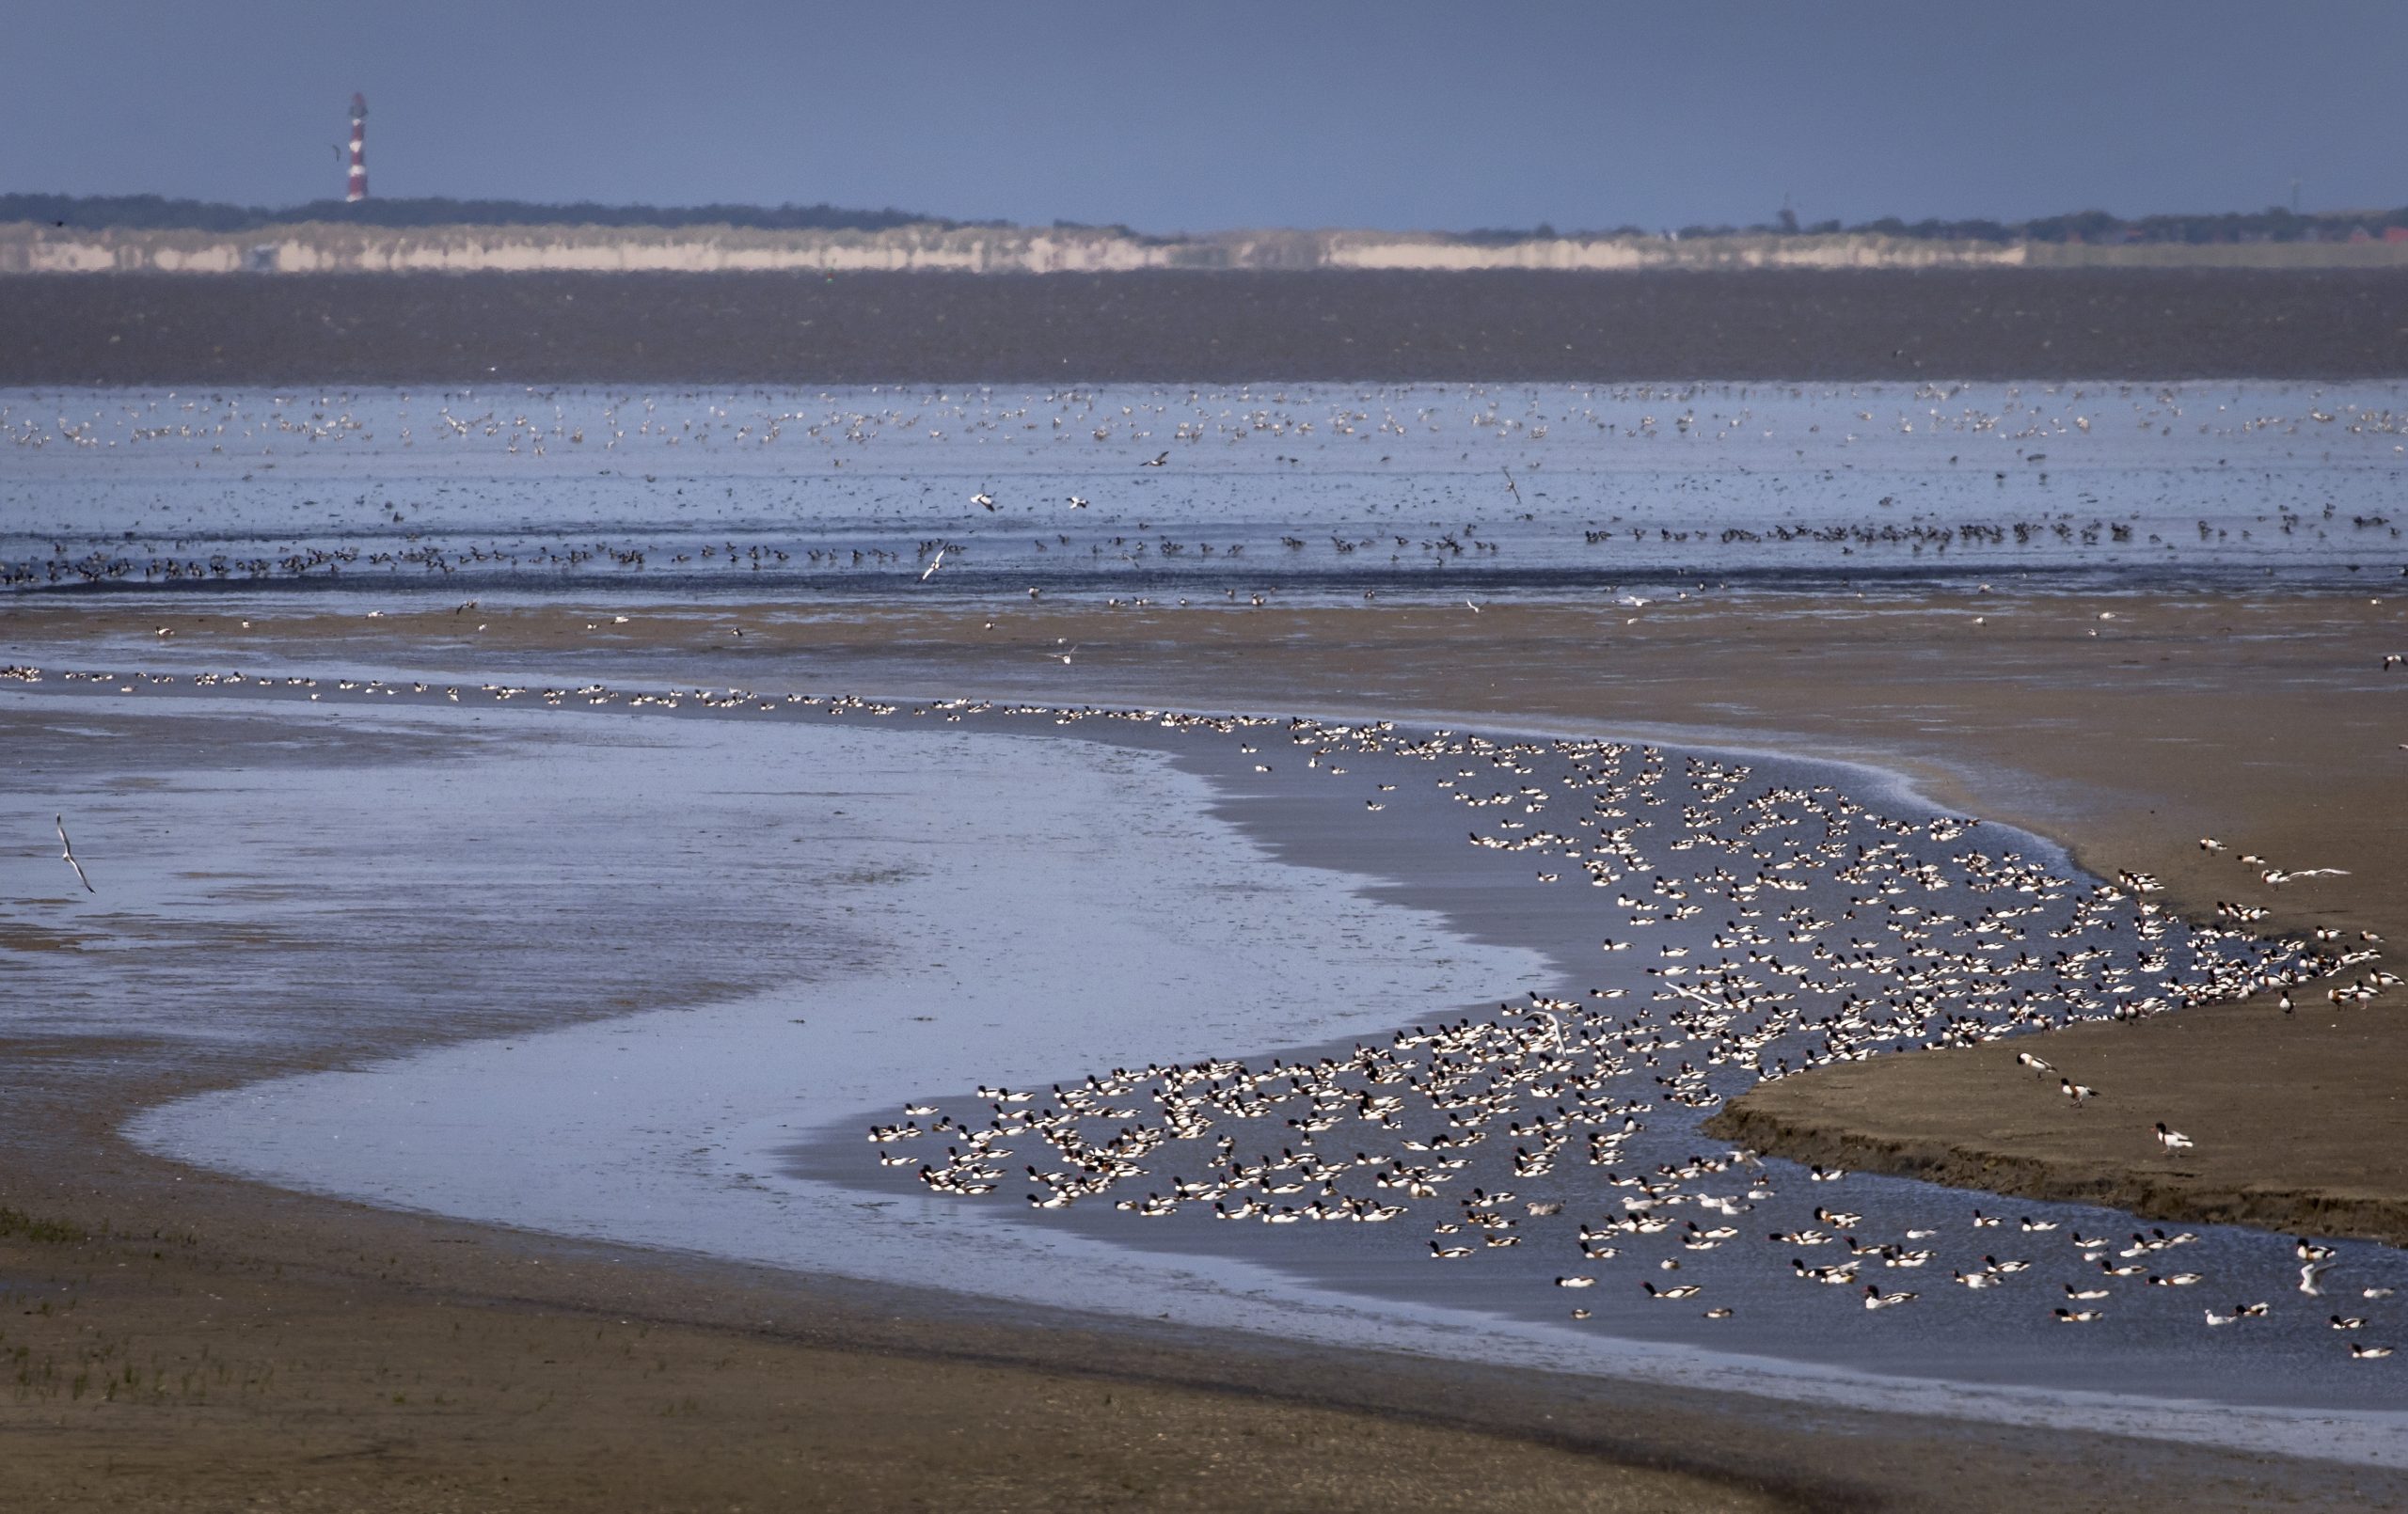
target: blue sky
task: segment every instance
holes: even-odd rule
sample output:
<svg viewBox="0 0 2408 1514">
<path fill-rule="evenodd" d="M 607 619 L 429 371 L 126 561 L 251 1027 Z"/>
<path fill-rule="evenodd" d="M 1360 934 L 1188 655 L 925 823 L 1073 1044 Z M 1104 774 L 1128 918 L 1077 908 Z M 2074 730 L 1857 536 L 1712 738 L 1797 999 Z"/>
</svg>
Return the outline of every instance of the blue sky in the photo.
<svg viewBox="0 0 2408 1514">
<path fill-rule="evenodd" d="M 2091 4 L 1690 3 L 1643 5 L 1227 3 L 815 5 L 762 3 L 150 4 L 0 0 L 8 87 L 0 91 L 1 189 L 79 193 L 149 192 L 278 205 L 339 194 L 346 101 L 367 92 L 375 193 L 665 203 L 820 201 L 1038 223 L 1062 218 L 1164 231 L 1259 226 L 1650 228 L 1769 219 L 1786 197 L 1806 220 L 2265 208 L 2299 192 L 2307 210 L 2408 204 L 2408 3 L 2362 0 Z"/>
</svg>

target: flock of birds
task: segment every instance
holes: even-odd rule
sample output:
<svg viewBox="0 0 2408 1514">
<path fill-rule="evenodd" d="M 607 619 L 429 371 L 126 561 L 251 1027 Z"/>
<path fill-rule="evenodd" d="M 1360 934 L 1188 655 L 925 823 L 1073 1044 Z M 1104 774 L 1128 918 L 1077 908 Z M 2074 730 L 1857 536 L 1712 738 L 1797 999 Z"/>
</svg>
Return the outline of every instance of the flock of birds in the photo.
<svg viewBox="0 0 2408 1514">
<path fill-rule="evenodd" d="M 0 493 L 0 588 L 442 580 L 457 575 L 505 581 L 750 575 L 927 581 L 931 528 L 953 566 L 1018 573 L 1241 573 L 1267 590 L 1284 575 L 1426 570 L 1474 561 L 1545 575 L 1644 566 L 1707 570 L 1731 559 L 1828 569 L 1857 559 L 2022 564 L 2085 560 L 2101 545 L 2137 562 L 2190 547 L 2333 537 L 2389 545 L 2400 533 L 2376 498 L 2337 506 L 2348 481 L 2257 473 L 2235 506 L 2185 514 L 2195 490 L 2103 496 L 2092 453 L 2149 440 L 2199 451 L 2271 436 L 2396 451 L 2403 418 L 2388 408 L 2293 389 L 2262 396 L 2138 386 L 1926 386 L 1348 387 L 1164 389 L 625 396 L 585 391 L 141 395 L 71 415 L 52 396 L 0 397 L 0 435 L 28 453 L 55 448 L 135 477 L 123 521 L 47 520 L 51 497 L 37 485 Z M 591 488 L 547 491 L 571 508 L 556 521 L 536 521 L 515 471 L 537 462 Z M 1283 474 L 1311 464 L 1312 492 L 1276 481 L 1279 527 L 1259 511 L 1261 471 Z M 1657 457 L 1671 472 L 1633 492 L 1619 470 Z M 1834 469 L 1880 468 L 1881 484 L 1852 489 Z M 931 476 L 954 469 L 985 481 L 956 494 Z M 346 483 L 340 464 L 356 454 L 377 480 Z M 2051 490 L 2051 465 L 2076 468 L 2083 483 Z M 1184 479 L 1176 490 L 1148 484 L 1176 460 Z M 1716 526 L 1699 528 L 1698 493 L 1712 497 Z M 1877 443 L 1879 460 L 1842 461 Z M 811 472 L 794 449 L 825 454 Z"/>
<path fill-rule="evenodd" d="M 1735 1094 L 1764 1080 L 1898 1049 L 1971 1045 L 2081 1021 L 2132 1018 L 2329 981 L 2337 1003 L 2379 995 L 2400 979 L 2375 966 L 2374 939 L 2265 940 L 2237 926 L 2190 927 L 2156 907 L 2147 874 L 2089 885 L 2012 851 L 1987 847 L 1977 821 L 1887 819 L 1830 786 L 1754 782 L 1750 765 L 1609 741 L 1514 742 L 1293 720 L 1286 763 L 1340 779 L 1353 762 L 1398 758 L 1434 765 L 1436 789 L 1469 813 L 1466 845 L 1520 857 L 1542 885 L 1597 889 L 1603 984 L 1314 1055 L 1117 1068 L 1037 1089 L 981 1086 L 970 1099 L 918 1102 L 866 1133 L 880 1166 L 911 1170 L 927 1192 L 1057 1210 L 1090 1202 L 1142 1219 L 1200 1218 L 1259 1225 L 1417 1224 L 1433 1261 L 1467 1265 L 1524 1247 L 1546 1247 L 1574 1319 L 1593 1318 L 1592 1288 L 1735 1318 L 1708 1269 L 1775 1269 L 1883 1312 L 1943 1292 L 2019 1291 L 2054 1322 L 2083 1327 L 2109 1319 L 2130 1294 L 2248 1285 L 2180 1265 L 2196 1234 L 2141 1228 L 2122 1238 L 1975 1209 L 1953 1230 L 1933 1220 L 1887 1232 L 1832 1198 L 1840 1171 L 1771 1163 L 1745 1148 L 1695 1153 L 1699 1124 Z M 2026 1050 L 2016 1065 L 2099 1121 L 2099 1141 L 2172 1155 L 2196 1143 L 2137 1108 L 2131 1090 L 2102 1094 Z M 2296 1294 L 2324 1300 L 2335 1252 L 2301 1238 Z M 2211 1331 L 2286 1309 L 2270 1294 L 2198 1310 Z M 2352 1360 L 2383 1360 L 2393 1347 L 2360 1338 L 2367 1316 L 2333 1311 Z M 1256 772 L 1276 770 L 1244 722 L 1231 722 Z M 1386 812 L 1398 785 L 1382 781 L 1362 804 Z M 2391 1286 L 2367 1282 L 2352 1292 L 2367 1304 L 2392 1297 Z M 2007 1255 L 2010 1234 L 2034 1253 Z"/>
<path fill-rule="evenodd" d="M 2122 1238 L 1975 1209 L 1953 1226 L 1925 1217 L 1888 1226 L 1839 1200 L 1845 1172 L 1770 1161 L 1747 1149 L 1696 1150 L 1703 1120 L 1758 1081 L 1905 1049 L 1967 1046 L 2087 1020 L 2128 1019 L 2322 983 L 2337 1005 L 2376 999 L 2400 981 L 2378 966 L 2374 937 L 2267 939 L 2236 923 L 2190 926 L 2153 904 L 2156 879 L 2135 872 L 2095 884 L 1988 841 L 1978 820 L 1888 818 L 1829 784 L 1767 783 L 1746 763 L 1606 740 L 1503 740 L 1395 726 L 958 700 L 914 704 L 737 689 L 637 692 L 606 687 L 68 670 L 59 680 L 121 694 L 176 685 L 321 698 L 538 702 L 744 715 L 1117 721 L 1234 739 L 1249 768 L 1344 781 L 1354 764 L 1377 765 L 1364 813 L 1388 813 L 1413 766 L 1430 771 L 1430 803 L 1461 808 L 1466 846 L 1550 888 L 1596 890 L 1572 915 L 1594 922 L 1599 984 L 1298 1058 L 1228 1058 L 1097 1072 L 1041 1090 L 986 1086 L 966 1100 L 916 1102 L 867 1133 L 881 1166 L 911 1170 L 927 1192 L 1060 1210 L 1086 1202 L 1140 1219 L 1199 1219 L 1250 1225 L 1420 1225 L 1428 1257 L 1450 1265 L 1545 1249 L 1579 1320 L 1601 1287 L 1728 1321 L 1741 1311 L 1716 1297 L 1733 1266 L 1850 1293 L 1868 1313 L 1925 1301 L 1927 1291 L 2021 1294 L 2054 1322 L 2085 1326 L 2110 1319 L 2136 1295 L 2224 1285 L 2199 1317 L 2212 1331 L 2276 1314 L 2274 1296 L 2181 1264 L 2194 1233 L 2136 1228 Z M 2134 1090 L 2095 1090 L 2027 1049 L 2016 1068 L 2099 1121 L 2099 1140 L 2174 1155 L 2196 1143 L 2149 1115 Z M 2363 1337 L 2392 1285 L 2337 1285 L 2335 1249 L 2300 1238 L 2294 1290 L 2329 1309 L 2353 1360 L 2387 1359 L 2393 1346 Z M 60 858 L 93 890 L 59 816 Z M 0 678 L 40 684 L 45 670 L 11 665 Z"/>
</svg>

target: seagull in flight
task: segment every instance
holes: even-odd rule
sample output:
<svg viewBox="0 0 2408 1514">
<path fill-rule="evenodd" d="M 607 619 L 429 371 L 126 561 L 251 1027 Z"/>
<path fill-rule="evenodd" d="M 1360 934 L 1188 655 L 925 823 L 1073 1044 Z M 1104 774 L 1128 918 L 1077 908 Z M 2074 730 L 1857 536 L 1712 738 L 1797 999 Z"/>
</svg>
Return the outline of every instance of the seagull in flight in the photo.
<svg viewBox="0 0 2408 1514">
<path fill-rule="evenodd" d="M 1067 497 L 1069 506 L 1072 509 L 1081 509 L 1087 508 L 1089 501 L 1082 497 L 1073 495 Z"/>
<path fill-rule="evenodd" d="M 1166 465 L 1169 455 L 1168 451 L 1164 450 L 1149 461 L 1142 462 L 1139 465 L 1143 467 L 1159 467 Z"/>
<path fill-rule="evenodd" d="M 62 846 L 62 860 L 68 862 L 88 892 L 96 892 L 79 861 L 74 855 L 69 839 L 63 826 L 63 816 L 58 816 L 55 821 L 57 831 Z"/>
<path fill-rule="evenodd" d="M 995 502 L 990 495 L 983 490 L 970 497 L 972 503 L 982 507 L 990 513 L 996 509 Z"/>
<path fill-rule="evenodd" d="M 919 581 L 925 582 L 941 567 L 947 548 L 941 546 L 920 576 Z"/>
</svg>

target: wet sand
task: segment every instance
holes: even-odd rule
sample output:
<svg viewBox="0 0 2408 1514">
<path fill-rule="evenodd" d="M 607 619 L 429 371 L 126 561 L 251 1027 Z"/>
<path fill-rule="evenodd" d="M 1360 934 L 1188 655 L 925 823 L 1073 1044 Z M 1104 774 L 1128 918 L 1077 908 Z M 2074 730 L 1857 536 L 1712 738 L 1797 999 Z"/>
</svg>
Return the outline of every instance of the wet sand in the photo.
<svg viewBox="0 0 2408 1514">
<path fill-rule="evenodd" d="M 21 1353 L 22 1374 L 0 1416 L 12 1507 L 498 1509 L 982 1506 L 1002 1508 L 1251 1506 L 1761 1510 L 1793 1506 L 1786 1499 L 1665 1465 L 1629 1465 L 1573 1438 L 1309 1403 L 1310 1388 L 1245 1392 L 1212 1382 L 1211 1367 L 1152 1344 L 952 1322 L 932 1329 L 922 1301 L 837 1301 L 744 1278 L 657 1278 L 658 1265 L 619 1267 L 487 1232 L 350 1220 L 311 1234 L 245 1194 L 218 1194 L 201 1225 L 71 1241 L 0 1240 L 9 1319 L 0 1346 Z"/>
<path fill-rule="evenodd" d="M 180 615 L 174 655 L 213 665 L 549 667 L 578 678 L 660 674 L 759 686 L 985 693 L 1400 715 L 1414 709 L 1648 731 L 1886 761 L 1916 772 L 1938 799 L 2065 838 L 2092 868 L 2156 871 L 2185 909 L 2228 898 L 2273 903 L 2271 925 L 2325 922 L 2400 937 L 2398 719 L 2378 665 L 2400 629 L 2397 608 L 2329 598 L 2233 604 L 2114 601 L 2115 623 L 2065 601 L 1982 607 L 1931 603 L 1851 618 L 1828 603 L 1658 607 L 1629 626 L 1619 614 L 1500 606 L 1482 615 L 1411 610 L 1133 615 L 1098 610 L 925 613 L 861 607 L 843 625 L 751 611 L 741 652 L 707 652 L 709 625 L 598 647 L 561 610 L 493 614 L 474 645 L 403 618 L 308 617 L 241 637 Z M 332 1205 L 168 1169 L 115 1142 L 118 1119 L 166 1094 L 242 1078 L 239 1065 L 159 1082 L 45 1079 L 43 1048 L 15 1056 L 17 1156 L 0 1203 L 95 1227 L 105 1215 L 139 1240 L 55 1246 L 0 1238 L 0 1278 L 59 1279 L 92 1310 L 43 1344 L 130 1337 L 168 1362 L 263 1338 L 285 1388 L 174 1410 L 158 1467 L 183 1466 L 191 1432 L 219 1423 L 279 1461 L 315 1427 L 371 1480 L 402 1467 L 446 1498 L 479 1484 L 481 1420 L 429 1411 L 409 1387 L 351 1381 L 346 1414 L 312 1417 L 293 1363 L 439 1345 L 453 1299 L 504 1308 L 512 1326 L 559 1341 L 610 1326 L 564 1306 L 658 1320 L 700 1364 L 723 1340 L 734 1383 L 792 1385 L 804 1359 L 762 1319 L 808 1311 L 811 1339 L 838 1352 L 797 1402 L 863 1401 L 851 1385 L 908 1360 L 914 1391 L 971 1413 L 970 1443 L 1025 1450 L 1031 1440 L 993 1411 L 988 1370 L 1123 1374 L 1276 1395 L 1237 1411 L 1214 1394 L 1166 1397 L 1174 1438 L 1209 1437 L 1223 1412 L 1267 1435 L 1291 1421 L 1285 1396 L 1541 1438 L 1597 1459 L 1738 1471 L 1819 1501 L 1925 1506 L 1937 1478 L 1953 1473 L 1952 1506 L 2107 1506 L 2138 1469 L 2197 1506 L 2244 1506 L 2282 1489 L 2323 1506 L 2382 1506 L 2400 1494 L 2385 1482 L 2109 1442 L 1779 1408 L 1368 1358 L 1344 1364 L 1079 1325 L 1050 1331 L 912 1307 L 903 1328 L 863 1298 L 750 1293 L 734 1271 L 698 1301 L 690 1271 Z M 2354 1185 L 2377 1204 L 2371 1235 L 2398 1214 L 2399 1046 L 2383 1003 L 2323 1017 L 2231 1009 L 2232 1041 L 2204 1052 L 2191 1016 L 2074 1033 L 2085 1081 L 2160 1094 L 2149 1114 L 2191 1131 L 2222 1169 L 2183 1179 L 2188 1203 L 2226 1202 L 2240 1189 L 2305 1215 L 2317 1191 Z M 1974 1072 L 1924 1103 L 1897 1091 L 1967 1058 L 1916 1055 L 1837 1071 L 1887 1081 L 1828 1094 L 1822 1117 L 1855 1130 L 1925 1106 L 1976 1140 L 2034 1124 L 2028 1081 Z M 15 660 L 132 665 L 157 621 L 124 607 L 46 603 L 0 609 L 0 643 Z M 2342 1138 L 2323 1142 L 2263 1105 L 2228 1110 L 2210 1097 L 2239 1043 L 2262 1077 L 2314 1082 Z M 1011 1482 L 998 1501 L 1111 1503 L 1115 1476 L 1139 1477 L 1126 1503 L 1160 1507 L 1195 1485 L 1149 1475 L 1140 1444 L 1117 1462 L 1085 1440 L 1097 1467 L 1068 1483 Z M 651 1399 L 597 1365 L 562 1447 L 612 1441 Z M 517 1339 L 480 1331 L 459 1393 L 516 1391 Z M 2226 858 L 2253 849 L 2286 866 L 2347 866 L 2351 875 L 2272 891 Z M 915 1456 L 926 1426 L 850 1422 L 829 1443 Z M 762 1444 L 742 1387 L 707 1400 L 722 1443 Z M 10 1437 L 53 1447 L 62 1488 L 88 1482 L 99 1439 Z M 198 1322 L 173 1301 L 238 1280 L 260 1290 Z M 1426 1433 L 1386 1419 L 1331 1427 L 1353 1444 Z M 1628 1486 L 1636 1498 L 1713 1507 L 1711 1489 Z M 304 1286 L 353 1301 L 351 1316 L 314 1316 Z M 1070 669 L 1036 657 L 1058 635 L 1085 647 Z M 1834 1080 L 1815 1074 L 1765 1091 L 1800 1098 Z M 1560 1503 L 1567 1485 L 1532 1482 L 1534 1504 Z M 746 1474 L 756 1495 L 777 1490 L 765 1462 Z M 2197 853 L 2200 833 L 2230 842 L 2223 860 Z M 2040 1152 L 2047 1181 L 2079 1181 Z M 197 1235 L 180 1250 L 150 1236 Z"/>
<path fill-rule="evenodd" d="M 1574 1508 L 1668 1510 L 2123 1508 L 2134 1482 L 2196 1509 L 2408 1507 L 2399 1475 L 2070 1433 L 1873 1415 L 1381 1356 L 1241 1345 L 1162 1327 L 966 1308 L 958 1300 L 751 1272 L 337 1206 L 112 1159 L 108 1202 L 41 1193 L 52 1214 L 119 1215 L 117 1234 L 70 1240 L 0 1238 L 9 1318 L 0 1347 L 25 1349 L 28 1380 L 0 1404 L 0 1437 L 19 1506 L 341 1509 L 912 1507 L 971 1500 L 996 1508 Z"/>
<path fill-rule="evenodd" d="M 1844 599 L 1676 602 L 1629 613 L 1529 607 L 1293 611 L 848 608 L 844 620 L 759 610 L 635 617 L 621 636 L 596 636 L 577 608 L 488 611 L 486 633 L 463 639 L 449 615 L 298 616 L 245 635 L 219 617 L 173 617 L 180 658 L 223 648 L 232 665 L 280 658 L 302 645 L 329 669 L 406 663 L 466 670 L 567 665 L 603 676 L 943 695 L 956 691 L 1397 717 L 1418 712 L 1631 732 L 1873 762 L 1910 773 L 1940 804 L 2050 834 L 2100 876 L 2135 869 L 2163 880 L 2162 902 L 2205 920 L 2225 901 L 2269 909 L 2261 931 L 2333 929 L 2408 941 L 2407 673 L 2382 661 L 2408 645 L 2408 597 L 2370 595 L 1927 599 L 1852 610 Z M 2398 992 L 2358 1007 L 2305 997 L 2289 1017 L 2258 1001 L 2147 1022 L 2064 1032 L 2068 1073 L 2126 1103 L 2140 1131 L 2161 1119 L 2199 1141 L 2182 1159 L 2100 1146 L 2095 1121 L 2010 1074 L 2013 1048 L 1916 1055 L 1791 1079 L 1737 1100 L 1729 1118 L 1818 1160 L 1886 1142 L 1900 1171 L 1971 1175 L 2016 1192 L 2126 1205 L 2148 1213 L 2408 1240 L 2408 1035 L 2394 1031 Z M 105 607 L 25 603 L 0 609 L 0 633 L 13 645 L 84 643 L 112 625 L 135 648 L 160 621 Z M 2283 869 L 2342 868 L 2347 874 L 2269 887 L 2244 854 Z M 2295 1089 L 2325 1117 L 2306 1120 L 2282 1099 L 2238 1095 L 2260 1088 Z M 1041 659 L 1040 649 L 1063 640 L 1084 648 L 1069 670 Z M 435 638 L 403 658 L 387 639 Z M 723 627 L 739 621 L 748 635 L 730 651 Z"/>
<path fill-rule="evenodd" d="M 0 278 L 0 386 L 176 384 L 879 384 L 1465 380 L 1593 382 L 1924 379 L 2375 378 L 2408 374 L 2408 272 L 2118 269 L 1665 273 L 1178 272 L 1020 276 L 936 274 L 539 274 L 214 277 L 136 274 Z"/>
</svg>

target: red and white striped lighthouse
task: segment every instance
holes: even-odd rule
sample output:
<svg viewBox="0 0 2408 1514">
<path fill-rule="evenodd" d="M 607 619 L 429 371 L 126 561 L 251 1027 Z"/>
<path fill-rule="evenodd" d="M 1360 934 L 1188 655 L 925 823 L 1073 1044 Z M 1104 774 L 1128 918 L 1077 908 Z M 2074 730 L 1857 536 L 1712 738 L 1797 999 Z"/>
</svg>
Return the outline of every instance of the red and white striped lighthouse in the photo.
<svg viewBox="0 0 2408 1514">
<path fill-rule="evenodd" d="M 363 94 L 356 92 L 351 101 L 351 131 L 349 144 L 349 162 L 346 201 L 356 203 L 368 197 L 368 181 L 364 151 L 365 120 L 368 113 Z"/>
</svg>

